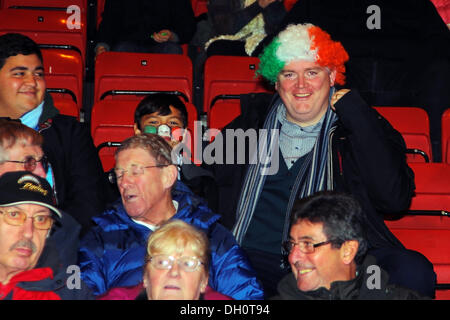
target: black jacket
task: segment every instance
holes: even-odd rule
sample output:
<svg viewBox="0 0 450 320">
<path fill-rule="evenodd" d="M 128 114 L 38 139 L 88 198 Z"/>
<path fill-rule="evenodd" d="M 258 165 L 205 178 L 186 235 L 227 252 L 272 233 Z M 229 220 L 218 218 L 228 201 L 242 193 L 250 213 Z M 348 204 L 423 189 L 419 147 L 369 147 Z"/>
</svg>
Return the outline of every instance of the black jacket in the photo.
<svg viewBox="0 0 450 320">
<path fill-rule="evenodd" d="M 339 117 L 336 131 L 332 139 L 333 154 L 334 190 L 352 194 L 362 205 L 366 223 L 368 240 L 371 247 L 402 247 L 401 243 L 397 240 L 384 223 L 384 214 L 399 214 L 408 208 L 415 187 L 413 171 L 407 166 L 405 153 L 406 147 L 402 137 L 375 109 L 371 108 L 364 102 L 356 91 L 352 90 L 336 103 L 336 112 Z M 245 176 L 247 169 L 247 165 L 237 163 L 235 158 L 234 164 L 216 164 L 209 166 L 215 175 L 219 190 L 219 196 L 218 213 L 222 214 L 222 224 L 231 229 L 236 221 L 236 209 Z M 250 94 L 241 96 L 241 104 L 242 114 L 228 125 L 224 130 L 241 128 L 245 131 L 251 128 L 258 129 L 262 127 L 267 114 L 271 106 L 272 94 Z"/>
<path fill-rule="evenodd" d="M 90 134 L 89 128 L 86 124 L 78 122 L 74 117 L 59 114 L 58 110 L 54 107 L 51 99 L 46 96 L 42 115 L 39 120 L 40 132 L 44 138 L 43 151 L 48 158 L 52 168 L 55 181 L 57 206 L 75 218 L 82 227 L 81 236 L 91 227 L 91 218 L 104 210 L 106 203 L 106 181 L 98 154 Z"/>
<path fill-rule="evenodd" d="M 388 284 L 389 276 L 386 271 L 380 268 L 380 272 L 379 287 L 369 287 L 368 283 L 374 286 L 377 282 L 369 277 L 376 276 L 375 272 L 368 269 L 369 266 L 376 265 L 376 261 L 374 257 L 367 255 L 362 265 L 358 266 L 358 274 L 354 279 L 347 281 L 336 281 L 332 283 L 329 290 L 323 287 L 313 291 L 303 292 L 297 288 L 296 280 L 292 272 L 285 276 L 278 284 L 278 295 L 272 298 L 275 300 L 407 300 L 430 299 L 421 296 L 414 291 L 394 285 Z"/>
<path fill-rule="evenodd" d="M 97 43 L 105 43 L 112 47 L 117 43 L 121 41 L 132 41 L 141 44 L 157 44 L 150 37 L 154 32 L 158 32 L 163 29 L 168 29 L 175 33 L 179 38 L 179 43 L 187 43 L 191 40 L 196 28 L 194 15 L 191 4 L 189 0 L 130 0 L 126 1 L 106 0 L 102 18 L 97 35 Z"/>
</svg>

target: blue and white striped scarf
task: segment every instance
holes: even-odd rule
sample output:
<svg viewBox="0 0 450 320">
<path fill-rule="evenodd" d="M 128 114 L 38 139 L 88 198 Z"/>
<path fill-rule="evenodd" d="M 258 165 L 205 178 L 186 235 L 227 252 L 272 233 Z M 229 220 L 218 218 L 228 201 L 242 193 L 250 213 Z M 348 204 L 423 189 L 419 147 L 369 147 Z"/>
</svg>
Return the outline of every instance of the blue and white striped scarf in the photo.
<svg viewBox="0 0 450 320">
<path fill-rule="evenodd" d="M 237 221 L 234 226 L 232 231 L 238 243 L 242 244 L 245 235 L 252 219 L 259 197 L 264 186 L 266 177 L 276 161 L 279 161 L 277 154 L 279 154 L 279 136 L 278 131 L 281 125 L 277 120 L 277 110 L 279 106 L 283 104 L 279 96 L 274 102 L 263 126 L 264 132 L 270 132 L 270 134 L 260 135 L 259 139 L 265 139 L 263 146 L 259 142 L 259 148 L 267 146 L 265 155 L 261 156 L 259 161 L 253 162 L 249 165 L 238 204 L 237 209 Z M 333 190 L 333 185 L 332 166 L 331 137 L 335 128 L 335 123 L 338 117 L 329 107 L 325 115 L 320 133 L 312 150 L 306 157 L 300 169 L 293 187 L 287 209 L 283 237 L 286 237 L 289 226 L 289 215 L 297 194 L 299 199 L 305 197 L 322 190 Z M 334 91 L 331 90 L 330 97 Z"/>
</svg>

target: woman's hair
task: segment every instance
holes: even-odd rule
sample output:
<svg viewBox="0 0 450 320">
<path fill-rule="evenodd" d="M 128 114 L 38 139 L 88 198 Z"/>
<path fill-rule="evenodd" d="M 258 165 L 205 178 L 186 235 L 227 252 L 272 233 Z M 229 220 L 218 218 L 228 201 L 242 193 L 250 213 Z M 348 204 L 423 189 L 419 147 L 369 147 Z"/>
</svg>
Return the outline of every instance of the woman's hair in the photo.
<svg viewBox="0 0 450 320">
<path fill-rule="evenodd" d="M 148 261 L 151 256 L 161 254 L 172 254 L 176 253 L 181 254 L 187 249 L 191 250 L 195 255 L 203 264 L 205 271 L 208 272 L 209 268 L 210 251 L 208 238 L 204 232 L 185 222 L 177 219 L 172 219 L 167 222 L 163 223 L 160 228 L 153 232 L 150 236 L 147 243 L 147 254 L 146 261 Z"/>
<path fill-rule="evenodd" d="M 285 30 L 281 31 L 265 49 L 259 57 L 260 61 L 259 68 L 257 72 L 265 78 L 273 83 L 277 82 L 278 76 L 285 65 L 298 60 L 313 61 L 330 70 L 336 70 L 336 83 L 341 85 L 345 84 L 345 68 L 344 64 L 349 58 L 348 54 L 340 42 L 333 41 L 328 33 L 318 27 L 311 24 L 299 24 L 295 25 L 291 24 Z"/>
<path fill-rule="evenodd" d="M 0 119 L 0 165 L 3 161 L 9 160 L 9 155 L 7 150 L 17 145 L 26 146 L 32 145 L 33 146 L 41 146 L 43 142 L 42 136 L 36 131 L 22 124 L 18 121 L 12 120 Z"/>
</svg>

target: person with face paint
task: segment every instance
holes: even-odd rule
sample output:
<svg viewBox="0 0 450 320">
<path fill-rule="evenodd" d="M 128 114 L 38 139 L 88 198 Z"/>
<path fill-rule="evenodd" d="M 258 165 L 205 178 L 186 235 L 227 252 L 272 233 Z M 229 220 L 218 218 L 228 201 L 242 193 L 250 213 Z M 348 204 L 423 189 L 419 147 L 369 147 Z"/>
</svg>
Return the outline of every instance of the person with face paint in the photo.
<svg viewBox="0 0 450 320">
<path fill-rule="evenodd" d="M 47 239 L 50 235 L 55 225 L 64 223 L 64 213 L 56 208 L 52 190 L 48 182 L 43 178 L 27 171 L 5 172 L 0 178 L 0 300 L 50 300 L 73 299 L 89 299 L 93 297 L 85 284 L 80 281 L 76 285 L 78 290 L 70 290 L 66 284 L 69 276 L 66 272 L 66 268 L 61 268 L 62 262 L 56 264 L 50 267 L 44 261 L 51 259 L 52 251 L 45 250 L 47 245 Z M 46 267 L 40 267 L 43 263 Z"/>
</svg>

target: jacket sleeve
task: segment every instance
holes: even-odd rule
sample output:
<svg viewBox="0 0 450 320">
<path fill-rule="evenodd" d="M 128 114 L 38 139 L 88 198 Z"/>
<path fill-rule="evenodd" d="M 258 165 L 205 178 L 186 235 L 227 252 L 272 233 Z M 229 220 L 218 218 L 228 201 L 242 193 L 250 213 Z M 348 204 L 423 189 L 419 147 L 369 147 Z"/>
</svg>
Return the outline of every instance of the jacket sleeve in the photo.
<svg viewBox="0 0 450 320">
<path fill-rule="evenodd" d="M 231 233 L 219 224 L 215 224 L 210 235 L 211 259 L 209 284 L 214 290 L 238 300 L 258 300 L 263 299 L 263 290 L 261 285 L 256 278 L 256 274 L 250 264 L 243 250 L 239 247 Z"/>
<path fill-rule="evenodd" d="M 388 121 L 365 103 L 357 91 L 352 90 L 341 98 L 335 105 L 336 111 L 342 124 L 346 131 L 350 145 L 351 155 L 356 164 L 356 169 L 362 180 L 374 207 L 381 212 L 393 213 L 408 209 L 414 188 L 414 174 L 407 164 L 405 152 L 406 146 L 401 134 L 392 127 Z"/>
<path fill-rule="evenodd" d="M 89 287 L 94 295 L 97 296 L 104 294 L 108 289 L 106 271 L 103 260 L 104 250 L 101 237 L 92 230 L 82 239 L 78 254 L 78 262 L 81 272 L 81 278 L 85 284 Z"/>
</svg>

